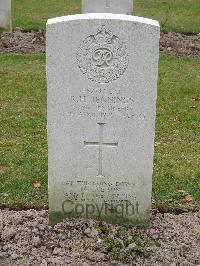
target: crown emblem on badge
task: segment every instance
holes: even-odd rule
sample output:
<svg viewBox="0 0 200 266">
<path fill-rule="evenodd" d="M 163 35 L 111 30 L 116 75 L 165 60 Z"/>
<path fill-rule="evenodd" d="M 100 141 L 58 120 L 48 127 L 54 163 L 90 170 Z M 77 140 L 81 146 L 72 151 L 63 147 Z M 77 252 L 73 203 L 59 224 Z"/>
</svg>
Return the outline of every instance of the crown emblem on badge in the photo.
<svg viewBox="0 0 200 266">
<path fill-rule="evenodd" d="M 97 43 L 108 44 L 106 43 L 111 43 L 112 41 L 113 36 L 112 32 L 106 29 L 104 24 L 103 26 L 99 28 L 97 32 L 94 36 L 95 39 Z"/>
<path fill-rule="evenodd" d="M 117 36 L 112 33 L 112 31 L 107 29 L 105 25 L 103 25 L 99 28 L 98 28 L 96 33 L 90 35 L 84 39 L 79 48 L 76 55 L 78 66 L 82 73 L 89 79 L 96 82 L 101 83 L 108 83 L 113 81 L 119 78 L 125 71 L 128 65 L 128 58 L 127 49 L 123 42 Z"/>
</svg>

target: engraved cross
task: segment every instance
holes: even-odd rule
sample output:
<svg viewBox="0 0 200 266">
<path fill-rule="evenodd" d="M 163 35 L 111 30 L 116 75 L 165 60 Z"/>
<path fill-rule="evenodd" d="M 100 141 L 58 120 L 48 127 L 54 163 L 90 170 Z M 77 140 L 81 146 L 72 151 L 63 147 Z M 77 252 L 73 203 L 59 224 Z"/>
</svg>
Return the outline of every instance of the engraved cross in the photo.
<svg viewBox="0 0 200 266">
<path fill-rule="evenodd" d="M 99 142 L 90 142 L 84 141 L 84 145 L 89 146 L 98 146 L 99 148 L 99 157 L 98 162 L 99 160 L 99 166 L 98 175 L 99 177 L 103 177 L 102 164 L 103 155 L 102 151 L 103 153 L 103 149 L 104 145 L 106 147 L 116 147 L 118 146 L 118 142 L 108 143 L 110 142 L 104 142 L 103 139 L 103 131 L 105 123 L 98 123 L 99 127 Z"/>
<path fill-rule="evenodd" d="M 110 8 L 110 0 L 106 0 L 106 7 L 107 9 Z"/>
</svg>

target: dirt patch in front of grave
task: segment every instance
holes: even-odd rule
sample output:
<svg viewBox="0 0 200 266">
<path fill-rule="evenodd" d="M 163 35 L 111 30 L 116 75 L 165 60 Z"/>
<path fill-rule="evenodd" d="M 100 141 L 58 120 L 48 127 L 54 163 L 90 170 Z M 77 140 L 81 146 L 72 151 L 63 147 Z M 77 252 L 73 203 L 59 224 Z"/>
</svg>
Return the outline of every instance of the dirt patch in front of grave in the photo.
<svg viewBox="0 0 200 266">
<path fill-rule="evenodd" d="M 67 219 L 53 227 L 48 226 L 48 213 L 46 210 L 38 211 L 34 210 L 18 211 L 0 210 L 0 256 L 1 266 L 50 265 L 54 266 L 57 265 L 84 266 L 95 265 L 99 266 L 114 265 L 184 265 L 200 265 L 200 211 L 193 213 L 187 213 L 178 215 L 154 213 L 151 220 L 151 225 L 149 229 L 124 228 L 120 226 L 108 224 L 86 219 Z"/>
<path fill-rule="evenodd" d="M 200 56 L 200 33 L 196 34 L 187 34 L 172 32 L 161 32 L 160 45 L 160 53 L 162 54 L 174 56 Z"/>
<path fill-rule="evenodd" d="M 0 36 L 0 53 L 7 53 L 26 54 L 44 54 L 45 52 L 45 32 L 41 30 L 37 31 L 31 30 L 33 31 L 25 31 L 17 30 L 11 33 L 2 33 Z"/>
<path fill-rule="evenodd" d="M 17 30 L 11 33 L 2 33 L 0 36 L 0 53 L 5 53 L 28 54 L 45 54 L 45 32 L 41 30 L 37 31 L 31 30 L 33 31 L 27 31 Z M 161 54 L 169 55 L 174 56 L 200 56 L 200 33 L 188 34 L 172 32 L 161 32 L 160 46 L 160 50 Z"/>
</svg>

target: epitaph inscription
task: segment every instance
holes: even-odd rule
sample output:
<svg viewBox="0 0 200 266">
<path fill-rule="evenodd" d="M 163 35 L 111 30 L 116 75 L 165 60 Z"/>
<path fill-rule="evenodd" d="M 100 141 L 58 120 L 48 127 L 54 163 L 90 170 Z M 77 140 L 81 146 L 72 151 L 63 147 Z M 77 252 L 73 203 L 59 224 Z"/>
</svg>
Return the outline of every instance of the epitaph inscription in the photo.
<svg viewBox="0 0 200 266">
<path fill-rule="evenodd" d="M 89 79 L 95 82 L 100 83 L 108 83 L 113 81 L 119 78 L 125 71 L 128 65 L 128 56 L 126 47 L 124 43 L 115 35 L 108 29 L 104 25 L 99 28 L 95 34 L 92 34 L 84 39 L 79 48 L 76 55 L 77 59 L 78 66 L 83 74 Z"/>
<path fill-rule="evenodd" d="M 139 203 L 135 194 L 130 192 L 135 189 L 135 184 L 133 183 L 123 181 L 119 182 L 101 181 L 102 180 L 97 181 L 77 180 L 78 181 L 71 180 L 67 181 L 61 185 L 66 188 L 65 199 L 62 204 L 62 208 L 64 213 L 68 214 L 72 214 L 72 212 L 74 216 L 79 216 L 85 214 L 86 217 L 96 212 L 99 217 L 103 215 L 116 214 L 120 217 L 137 214 L 139 213 Z M 76 186 L 76 190 L 74 189 Z"/>
</svg>

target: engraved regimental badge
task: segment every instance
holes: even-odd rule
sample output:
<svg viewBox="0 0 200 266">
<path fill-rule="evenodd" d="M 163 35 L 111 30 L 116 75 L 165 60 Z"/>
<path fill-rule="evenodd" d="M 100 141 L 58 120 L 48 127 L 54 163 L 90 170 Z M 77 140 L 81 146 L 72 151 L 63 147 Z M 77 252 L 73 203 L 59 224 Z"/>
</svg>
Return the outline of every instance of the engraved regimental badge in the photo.
<svg viewBox="0 0 200 266">
<path fill-rule="evenodd" d="M 77 52 L 77 60 L 78 66 L 83 74 L 89 79 L 95 82 L 102 83 L 108 83 L 113 81 L 119 78 L 125 71 L 128 65 L 128 56 L 126 47 L 122 41 L 115 35 L 103 25 L 97 31 L 94 35 L 91 35 L 84 39 L 79 48 Z"/>
</svg>

